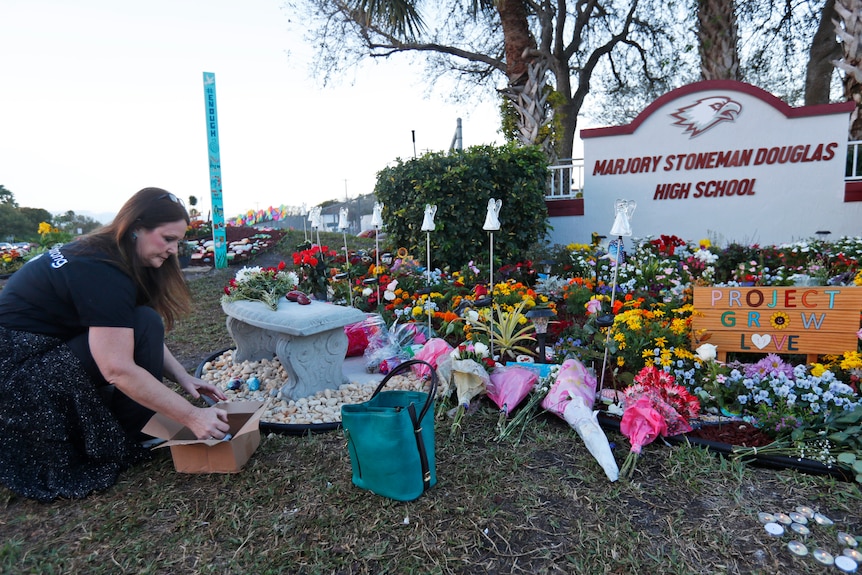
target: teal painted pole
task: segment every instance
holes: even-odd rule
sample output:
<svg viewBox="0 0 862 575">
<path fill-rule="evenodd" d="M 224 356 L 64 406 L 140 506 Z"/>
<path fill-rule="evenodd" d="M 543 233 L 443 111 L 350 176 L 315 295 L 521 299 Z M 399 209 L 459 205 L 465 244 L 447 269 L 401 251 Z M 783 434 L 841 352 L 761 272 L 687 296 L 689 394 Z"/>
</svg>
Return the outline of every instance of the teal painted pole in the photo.
<svg viewBox="0 0 862 575">
<path fill-rule="evenodd" d="M 220 269 L 227 267 L 227 252 L 221 171 L 220 164 L 220 153 L 218 132 L 215 73 L 203 72 L 203 79 L 204 88 L 210 181 L 215 268 Z"/>
</svg>

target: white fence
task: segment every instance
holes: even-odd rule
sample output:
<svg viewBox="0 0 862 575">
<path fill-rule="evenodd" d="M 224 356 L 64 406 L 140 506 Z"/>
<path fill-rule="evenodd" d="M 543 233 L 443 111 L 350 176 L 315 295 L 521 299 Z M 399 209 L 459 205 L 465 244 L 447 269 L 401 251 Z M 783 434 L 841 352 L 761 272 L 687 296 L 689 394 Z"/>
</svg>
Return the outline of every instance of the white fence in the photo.
<svg viewBox="0 0 862 575">
<path fill-rule="evenodd" d="M 556 164 L 549 167 L 549 177 L 548 192 L 545 199 L 570 199 L 579 198 L 583 196 L 584 174 L 584 161 L 582 157 L 568 160 L 561 160 Z"/>
<path fill-rule="evenodd" d="M 845 179 L 849 181 L 862 180 L 862 141 L 849 141 L 848 145 L 846 170 L 845 175 Z"/>
</svg>

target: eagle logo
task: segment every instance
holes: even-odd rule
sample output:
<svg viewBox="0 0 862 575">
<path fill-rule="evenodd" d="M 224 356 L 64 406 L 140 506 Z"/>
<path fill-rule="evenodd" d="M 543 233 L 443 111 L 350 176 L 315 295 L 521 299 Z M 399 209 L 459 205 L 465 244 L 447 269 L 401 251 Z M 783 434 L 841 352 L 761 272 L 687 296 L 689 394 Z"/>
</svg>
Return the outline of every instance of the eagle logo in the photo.
<svg viewBox="0 0 862 575">
<path fill-rule="evenodd" d="M 724 121 L 733 121 L 742 111 L 742 105 L 726 96 L 711 96 L 697 100 L 694 104 L 680 108 L 670 115 L 676 119 L 673 125 L 685 127 L 684 133 L 689 133 L 691 138 L 695 137 Z"/>
</svg>

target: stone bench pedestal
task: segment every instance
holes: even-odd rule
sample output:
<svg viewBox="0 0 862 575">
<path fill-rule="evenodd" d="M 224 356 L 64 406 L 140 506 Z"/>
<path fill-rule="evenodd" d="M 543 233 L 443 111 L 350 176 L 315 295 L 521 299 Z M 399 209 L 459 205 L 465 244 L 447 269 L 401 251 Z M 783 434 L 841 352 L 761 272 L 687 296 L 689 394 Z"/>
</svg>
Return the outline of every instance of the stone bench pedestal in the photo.
<svg viewBox="0 0 862 575">
<path fill-rule="evenodd" d="M 343 363 L 348 347 L 348 340 L 343 328 L 347 325 L 363 321 L 367 314 L 355 308 L 314 301 L 308 305 L 302 305 L 282 299 L 277 310 L 273 311 L 260 302 L 240 301 L 222 303 L 222 308 L 227 316 L 226 323 L 228 331 L 236 344 L 235 361 L 253 361 L 272 358 L 275 353 L 290 377 L 282 389 L 284 398 L 295 399 L 309 396 L 328 388 L 335 389 L 346 382 L 342 370 Z"/>
</svg>

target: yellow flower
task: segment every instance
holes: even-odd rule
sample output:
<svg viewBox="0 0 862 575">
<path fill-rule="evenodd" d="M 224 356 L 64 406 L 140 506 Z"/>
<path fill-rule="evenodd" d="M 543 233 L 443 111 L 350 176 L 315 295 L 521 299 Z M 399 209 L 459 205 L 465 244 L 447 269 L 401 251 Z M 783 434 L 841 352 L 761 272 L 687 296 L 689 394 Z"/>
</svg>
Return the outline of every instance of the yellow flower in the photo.
<svg viewBox="0 0 862 575">
<path fill-rule="evenodd" d="M 770 319 L 770 323 L 773 328 L 777 330 L 782 330 L 786 328 L 789 324 L 790 320 L 789 316 L 785 313 L 781 311 L 777 311 L 773 313 Z"/>
<path fill-rule="evenodd" d="M 826 371 L 826 367 L 820 363 L 813 363 L 810 370 L 810 374 L 815 377 L 820 377 Z"/>
<path fill-rule="evenodd" d="M 415 317 L 422 315 L 424 309 L 420 306 L 415 306 L 411 311 L 412 316 Z"/>
<path fill-rule="evenodd" d="M 38 232 L 40 235 L 44 235 L 50 233 L 51 233 L 52 229 L 51 225 L 46 222 L 41 222 L 38 227 Z"/>
<path fill-rule="evenodd" d="M 687 325 L 687 321 L 679 318 L 674 318 L 671 323 L 670 329 L 673 333 L 678 334 L 685 334 L 688 330 Z"/>
<path fill-rule="evenodd" d="M 847 370 L 854 369 L 862 368 L 862 357 L 857 350 L 850 352 L 845 352 L 844 356 L 840 364 L 841 369 Z"/>
<path fill-rule="evenodd" d="M 674 354 L 677 358 L 687 360 L 693 360 L 695 356 L 689 349 L 678 347 L 674 348 Z"/>
</svg>

